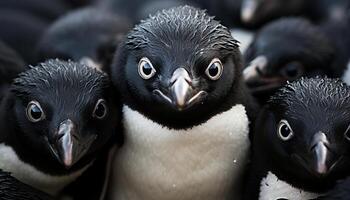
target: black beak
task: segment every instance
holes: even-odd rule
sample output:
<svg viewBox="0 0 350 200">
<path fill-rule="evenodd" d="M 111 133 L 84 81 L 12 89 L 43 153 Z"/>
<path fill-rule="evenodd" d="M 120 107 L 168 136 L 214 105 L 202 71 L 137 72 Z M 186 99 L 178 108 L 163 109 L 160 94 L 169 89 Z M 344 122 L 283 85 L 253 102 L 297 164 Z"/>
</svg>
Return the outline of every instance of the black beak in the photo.
<svg viewBox="0 0 350 200">
<path fill-rule="evenodd" d="M 169 95 L 170 96 L 167 96 L 159 90 L 155 90 L 154 93 L 160 96 L 168 102 L 172 104 L 176 109 L 180 111 L 190 107 L 192 105 L 196 103 L 196 102 L 200 102 L 207 94 L 208 93 L 202 90 L 198 92 L 194 89 L 193 83 L 186 69 L 182 68 L 179 68 L 174 71 L 172 76 L 170 80 Z"/>
<path fill-rule="evenodd" d="M 315 134 L 311 143 L 311 147 L 310 149 L 312 157 L 312 168 L 315 173 L 320 176 L 327 174 L 330 168 L 327 164 L 331 157 L 329 149 L 329 142 L 325 134 L 321 132 L 319 132 Z"/>
<path fill-rule="evenodd" d="M 74 165 L 78 161 L 83 157 L 90 147 L 92 143 L 97 137 L 90 137 L 82 138 L 77 131 L 76 126 L 70 119 L 68 119 L 62 122 L 61 122 L 55 134 L 55 138 L 54 143 L 50 145 L 51 149 L 60 163 L 61 163 L 68 169 Z"/>
</svg>

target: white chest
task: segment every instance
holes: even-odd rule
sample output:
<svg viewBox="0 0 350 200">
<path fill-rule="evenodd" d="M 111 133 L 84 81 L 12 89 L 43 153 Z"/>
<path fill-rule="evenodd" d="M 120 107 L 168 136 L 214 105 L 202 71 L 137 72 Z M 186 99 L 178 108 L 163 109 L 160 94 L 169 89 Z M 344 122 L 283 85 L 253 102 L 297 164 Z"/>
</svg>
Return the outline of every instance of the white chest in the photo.
<svg viewBox="0 0 350 200">
<path fill-rule="evenodd" d="M 116 155 L 114 163 L 114 175 L 110 190 L 111 199 L 131 199 L 135 200 L 139 199 L 148 200 L 153 199 L 172 200 L 185 199 L 218 200 L 225 199 L 232 190 L 241 186 L 239 180 L 246 163 L 246 158 L 249 149 L 248 128 L 249 123 L 244 106 L 236 105 L 229 110 L 213 117 L 204 123 L 187 130 L 179 130 L 169 129 L 151 121 L 141 114 L 124 105 L 123 109 L 126 134 L 126 142 Z"/>
<path fill-rule="evenodd" d="M 321 195 L 322 194 L 318 194 L 305 191 L 302 190 L 294 187 L 283 181 L 278 179 L 273 173 L 269 172 L 268 172 L 267 176 L 261 181 L 260 187 L 260 191 L 259 200 L 276 200 L 280 198 L 291 200 L 303 200 L 314 199 Z"/>
<path fill-rule="evenodd" d="M 89 165 L 80 170 L 68 175 L 62 176 L 54 176 L 46 174 L 38 170 L 34 167 L 20 160 L 15 152 L 12 147 L 8 146 L 1 142 L 0 147 L 0 169 L 5 170 L 3 171 L 11 172 L 12 176 L 25 183 L 45 192 L 52 195 L 56 195 L 60 191 L 66 186 L 73 181 L 83 173 L 89 166 Z"/>
</svg>

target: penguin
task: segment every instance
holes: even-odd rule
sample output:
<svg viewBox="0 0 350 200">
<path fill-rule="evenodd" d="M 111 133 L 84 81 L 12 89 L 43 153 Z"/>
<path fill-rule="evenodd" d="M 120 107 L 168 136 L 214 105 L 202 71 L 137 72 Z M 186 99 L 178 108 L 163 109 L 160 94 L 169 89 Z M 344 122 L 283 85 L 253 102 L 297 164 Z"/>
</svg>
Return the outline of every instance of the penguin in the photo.
<svg viewBox="0 0 350 200">
<path fill-rule="evenodd" d="M 291 16 L 302 16 L 307 18 L 317 23 L 323 22 L 328 20 L 341 19 L 348 14 L 346 8 L 349 3 L 349 0 L 336 0 L 332 1 L 324 0 L 311 0 L 307 1 L 301 0 L 243 0 L 240 14 L 242 22 L 247 26 L 253 28 L 258 28 L 267 23 L 279 18 Z"/>
<path fill-rule="evenodd" d="M 84 65 L 70 61 L 48 60 L 24 72 L 20 73 L 11 86 L 10 90 L 5 96 L 0 105 L 1 132 L 0 139 L 0 169 L 10 172 L 16 179 L 37 189 L 56 197 L 63 195 L 62 191 L 96 165 L 100 165 L 100 158 L 105 157 L 116 139 L 118 123 L 117 99 L 116 99 L 108 77 L 103 73 Z M 90 180 L 80 190 L 84 191 L 77 194 L 78 196 L 91 195 L 103 189 L 103 180 L 97 179 L 92 185 Z M 100 177 L 105 177 L 104 169 L 98 172 Z M 87 199 L 95 199 L 92 195 Z M 75 194 L 66 194 L 73 197 Z"/>
<path fill-rule="evenodd" d="M 2 98 L 5 95 L 11 84 L 14 78 L 20 73 L 26 70 L 26 66 L 22 58 L 12 49 L 5 44 L 0 40 L 0 102 Z"/>
<path fill-rule="evenodd" d="M 77 10 L 64 16 L 51 25 L 49 29 L 44 33 L 38 46 L 38 59 L 41 61 L 51 58 L 70 59 L 78 62 L 82 62 L 89 65 L 108 72 L 110 63 L 114 54 L 115 49 L 124 36 L 131 28 L 131 23 L 126 19 L 104 11 L 90 7 Z M 92 19 L 91 16 L 95 16 Z"/>
<path fill-rule="evenodd" d="M 134 27 L 118 50 L 112 68 L 112 81 L 121 94 L 123 105 L 123 122 L 125 141 L 114 157 L 113 173 L 108 192 L 110 199 L 207 199 L 227 199 L 241 194 L 242 180 L 247 164 L 250 144 L 249 137 L 249 124 L 253 117 L 254 103 L 246 88 L 241 75 L 242 65 L 238 42 L 231 35 L 229 30 L 204 11 L 190 6 L 181 6 L 157 12 Z"/>
<path fill-rule="evenodd" d="M 350 106 L 350 87 L 338 79 L 315 77 L 313 78 L 304 78 L 287 84 L 271 97 L 268 103 L 261 111 L 256 121 L 254 138 L 252 142 L 252 167 L 247 184 L 245 199 L 253 200 L 257 199 L 261 200 L 288 199 L 315 199 L 325 195 L 334 188 L 339 180 L 349 177 L 350 158 L 348 154 L 350 146 L 350 130 L 349 126 L 350 116 L 349 110 Z"/>
<path fill-rule="evenodd" d="M 54 198 L 48 195 L 25 184 L 12 177 L 10 173 L 0 170 L 0 199 L 5 200 L 53 200 Z"/>
<path fill-rule="evenodd" d="M 308 20 L 301 18 L 290 17 L 277 20 L 268 24 L 258 31 L 253 40 L 244 54 L 245 64 L 245 68 L 243 72 L 244 79 L 253 95 L 259 100 L 260 104 L 264 104 L 274 92 L 288 81 L 296 80 L 303 76 L 310 77 L 321 75 L 327 75 L 331 77 L 335 77 L 334 70 L 332 66 L 336 56 L 336 48 L 325 32 L 319 27 L 313 24 Z"/>
</svg>

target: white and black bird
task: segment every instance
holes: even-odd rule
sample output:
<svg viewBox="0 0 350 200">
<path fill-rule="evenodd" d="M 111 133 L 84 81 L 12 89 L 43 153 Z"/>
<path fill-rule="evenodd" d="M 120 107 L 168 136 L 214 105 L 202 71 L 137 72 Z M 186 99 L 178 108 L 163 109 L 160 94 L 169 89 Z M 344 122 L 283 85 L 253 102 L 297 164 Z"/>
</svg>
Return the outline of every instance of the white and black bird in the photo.
<svg viewBox="0 0 350 200">
<path fill-rule="evenodd" d="M 249 124 L 254 107 L 241 76 L 242 64 L 237 42 L 231 35 L 228 29 L 215 20 L 204 11 L 188 6 L 182 6 L 161 11 L 138 24 L 127 36 L 126 40 L 119 50 L 112 68 L 112 82 L 119 88 L 124 103 L 123 110 L 123 123 L 125 130 L 125 143 L 115 156 L 113 180 L 109 187 L 109 194 L 111 199 L 224 199 L 234 196 L 238 197 L 242 185 L 241 180 L 246 167 L 249 148 Z"/>
<path fill-rule="evenodd" d="M 262 110 L 256 122 L 254 138 L 252 145 L 253 149 L 252 168 L 245 198 L 251 200 L 258 199 L 262 200 L 281 199 L 313 199 L 327 194 L 337 185 L 337 181 L 346 178 L 350 175 L 349 169 L 350 165 L 350 111 L 350 88 L 339 79 L 317 78 L 304 78 L 288 84 L 279 90 Z M 340 185 L 338 189 L 342 189 Z"/>
<path fill-rule="evenodd" d="M 9 92 L 5 96 L 0 106 L 1 131 L 0 138 L 0 169 L 10 172 L 18 180 L 35 188 L 55 196 L 84 173 L 89 168 L 99 163 L 94 162 L 104 155 L 110 146 L 113 135 L 117 135 L 118 120 L 117 113 L 117 105 L 111 85 L 106 75 L 87 66 L 72 62 L 67 62 L 56 60 L 49 60 L 20 74 L 14 81 Z M 79 192 L 78 197 L 100 191 L 98 180 L 94 180 L 93 186 L 89 183 Z M 105 174 L 104 170 L 99 172 L 101 177 Z M 91 195 L 88 199 L 94 199 Z"/>
</svg>

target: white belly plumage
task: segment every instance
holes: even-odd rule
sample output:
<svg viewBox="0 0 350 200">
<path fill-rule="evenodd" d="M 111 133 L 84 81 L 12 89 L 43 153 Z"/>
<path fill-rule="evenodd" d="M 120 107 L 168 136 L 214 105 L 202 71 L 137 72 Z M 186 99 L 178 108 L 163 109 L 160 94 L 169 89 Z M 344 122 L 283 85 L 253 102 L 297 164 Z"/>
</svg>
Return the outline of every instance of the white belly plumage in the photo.
<svg viewBox="0 0 350 200">
<path fill-rule="evenodd" d="M 284 199 L 293 200 L 305 200 L 314 199 L 322 195 L 318 194 L 301 190 L 301 189 L 296 188 L 285 182 L 281 180 L 279 180 L 277 176 L 270 172 L 269 171 L 267 175 L 261 182 L 260 187 L 260 191 L 259 200 L 276 200 L 280 198 Z"/>
<path fill-rule="evenodd" d="M 186 130 L 179 130 L 169 129 L 148 119 L 143 115 L 125 106 L 123 107 L 124 123 L 126 134 L 126 141 L 124 145 L 115 155 L 113 181 L 109 189 L 109 194 L 112 200 L 123 200 L 127 199 L 136 200 L 177 200 L 181 199 L 221 200 L 226 198 L 236 188 L 241 187 L 240 180 L 243 170 L 246 164 L 249 147 L 249 121 L 243 105 L 236 105 L 229 110 L 213 117 L 204 123 Z"/>
<path fill-rule="evenodd" d="M 53 195 L 55 195 L 71 182 L 72 182 L 84 172 L 89 166 L 89 165 L 80 170 L 75 172 L 68 175 L 60 176 L 54 176 L 46 174 L 38 170 L 34 167 L 20 160 L 13 148 L 2 143 L 0 145 L 0 169 L 5 170 L 3 171 L 11 172 L 11 175 L 23 182 L 47 193 Z M 45 160 L 42 161 L 45 162 Z"/>
</svg>

